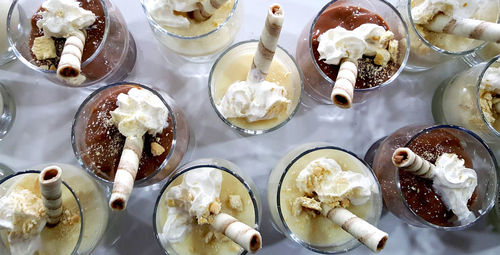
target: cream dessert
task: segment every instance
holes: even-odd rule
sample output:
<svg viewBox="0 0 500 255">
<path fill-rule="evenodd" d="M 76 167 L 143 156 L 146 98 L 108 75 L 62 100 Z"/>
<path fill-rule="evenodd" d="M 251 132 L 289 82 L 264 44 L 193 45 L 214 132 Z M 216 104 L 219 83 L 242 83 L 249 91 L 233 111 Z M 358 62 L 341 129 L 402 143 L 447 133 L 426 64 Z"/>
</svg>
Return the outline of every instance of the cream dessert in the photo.
<svg viewBox="0 0 500 255">
<path fill-rule="evenodd" d="M 6 30 L 7 26 L 6 24 L 9 8 L 12 2 L 11 0 L 3 0 L 1 1 L 0 2 L 0 56 L 1 56 L 7 53 L 9 47 L 9 43 L 7 38 L 7 34 Z"/>
<path fill-rule="evenodd" d="M 168 184 L 158 203 L 156 218 L 159 239 L 163 246 L 170 253 L 172 248 L 174 254 L 222 254 L 239 254 L 243 253 L 243 248 L 229 238 L 225 234 L 218 231 L 215 225 L 218 216 L 224 213 L 249 226 L 256 226 L 256 217 L 255 206 L 247 188 L 241 181 L 231 174 L 216 168 L 208 167 L 200 167 L 188 171 L 178 176 Z"/>
<path fill-rule="evenodd" d="M 42 194 L 43 190 L 39 183 L 39 173 L 34 173 L 26 172 L 13 177 L 2 184 L 6 188 L 0 202 L 2 210 L 0 212 L 1 221 L 6 230 L 1 230 L 0 235 L 5 247 L 9 247 L 10 254 L 49 254 L 53 255 L 58 254 L 72 254 L 75 250 L 81 237 L 82 223 L 80 205 L 69 189 L 63 187 L 59 198 L 62 203 L 59 219 L 55 226 L 46 225 L 50 218 L 49 209 L 45 204 L 45 197 L 42 201 Z"/>
<path fill-rule="evenodd" d="M 498 121 L 500 118 L 500 67 L 489 67 L 486 71 L 480 84 L 479 93 L 479 103 L 485 119 L 490 125 L 500 132 L 500 121 Z"/>
</svg>

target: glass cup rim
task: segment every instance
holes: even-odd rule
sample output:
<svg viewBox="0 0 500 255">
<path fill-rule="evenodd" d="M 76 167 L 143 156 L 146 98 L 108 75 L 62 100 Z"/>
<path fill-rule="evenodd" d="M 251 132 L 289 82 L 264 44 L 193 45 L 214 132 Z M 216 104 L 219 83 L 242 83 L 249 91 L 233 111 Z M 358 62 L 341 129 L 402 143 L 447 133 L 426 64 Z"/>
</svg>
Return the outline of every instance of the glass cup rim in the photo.
<svg viewBox="0 0 500 255">
<path fill-rule="evenodd" d="M 145 1 L 149 1 L 147 0 L 140 0 L 143 10 L 150 25 L 152 25 L 155 29 L 159 31 L 163 34 L 180 39 L 189 40 L 194 40 L 206 37 L 222 29 L 229 21 L 234 15 L 235 12 L 237 7 L 240 0 L 235 0 L 235 1 L 230 13 L 226 19 L 214 29 L 210 31 L 200 35 L 190 36 L 184 36 L 180 35 L 170 32 L 157 23 L 154 19 L 150 14 L 145 2 Z"/>
<path fill-rule="evenodd" d="M 498 131 L 487 121 L 483 111 L 481 108 L 480 101 L 480 89 L 482 81 L 487 70 L 495 63 L 500 63 L 500 55 L 497 55 L 489 61 L 487 62 L 485 66 L 482 70 L 479 76 L 477 81 L 476 98 L 476 106 L 477 106 L 481 116 L 482 121 L 483 121 L 491 132 L 498 138 L 500 138 L 500 132 Z"/>
<path fill-rule="evenodd" d="M 377 187 L 378 195 L 375 194 L 380 202 L 378 205 L 374 205 L 376 212 L 374 226 L 377 225 L 382 213 L 382 194 L 380 185 L 377 178 L 369 164 L 354 153 L 348 150 L 322 142 L 315 143 L 309 143 L 309 145 L 313 145 L 314 147 L 301 150 L 301 152 L 291 160 L 282 173 L 278 184 L 276 197 L 277 209 L 279 217 L 284 227 L 285 233 L 284 234 L 303 247 L 314 252 L 322 254 L 336 254 L 350 251 L 360 246 L 361 242 L 357 242 L 350 247 L 344 250 L 331 252 L 322 250 L 313 246 L 302 240 L 292 232 L 285 220 L 281 208 L 281 203 L 280 198 L 283 181 L 291 167 L 300 159 L 304 156 L 315 151 L 326 149 L 330 149 L 344 152 L 358 160 L 368 169 Z M 354 237 L 345 243 L 349 242 L 355 239 Z M 300 146 L 308 145 L 307 143 Z"/>
<path fill-rule="evenodd" d="M 49 74 L 55 74 L 57 70 L 47 70 L 39 67 L 35 65 L 26 59 L 24 57 L 17 48 L 16 44 L 12 38 L 12 32 L 10 28 L 11 21 L 13 10 L 14 12 L 15 7 L 20 0 L 13 0 L 8 13 L 7 20 L 7 37 L 11 48 L 17 58 L 26 66 L 33 70 L 44 73 Z M 108 7 L 105 2 L 107 0 L 99 0 L 103 9 L 104 13 L 105 23 L 105 27 L 103 37 L 101 42 L 98 47 L 95 51 L 88 59 L 81 63 L 82 70 L 87 64 L 92 62 L 101 52 L 103 48 L 108 36 L 110 27 L 110 18 L 108 10 Z M 72 87 L 82 87 L 82 85 L 78 86 L 69 86 Z"/>
<path fill-rule="evenodd" d="M 80 201 L 78 197 L 71 187 L 64 181 L 62 179 L 62 184 L 67 188 L 75 199 L 76 202 L 79 210 L 80 216 L 80 226 L 79 237 L 75 246 L 71 254 L 75 255 L 77 254 L 81 244 L 83 236 L 84 222 L 83 210 L 81 206 Z M 41 172 L 42 171 L 34 170 L 25 170 L 23 171 L 17 172 L 8 176 L 7 176 L 0 180 L 0 186 L 5 182 L 10 179 L 15 178 L 15 177 L 27 174 L 40 174 Z"/>
<path fill-rule="evenodd" d="M 408 0 L 407 6 L 408 16 L 409 22 L 411 27 L 415 32 L 420 40 L 428 47 L 435 51 L 446 55 L 453 56 L 464 56 L 475 52 L 479 50 L 484 47 L 488 42 L 485 41 L 477 46 L 471 49 L 465 51 L 461 51 L 455 52 L 446 50 L 433 45 L 428 40 L 424 38 L 416 27 L 416 25 L 414 22 L 411 12 L 411 2 L 414 0 Z"/>
<path fill-rule="evenodd" d="M 392 83 L 401 73 L 405 68 L 409 57 L 410 47 L 410 40 L 409 36 L 408 27 L 406 23 L 403 19 L 399 11 L 390 3 L 385 0 L 371 0 L 381 2 L 389 7 L 396 15 L 401 22 L 401 24 L 404 29 L 404 33 L 403 37 L 400 41 L 406 41 L 405 55 L 401 64 L 397 71 L 387 80 L 383 83 L 373 87 L 367 88 L 354 88 L 354 92 L 364 92 L 373 91 L 384 87 Z M 322 13 L 329 7 L 334 3 L 343 0 L 332 0 L 323 6 L 321 10 L 317 13 L 311 25 L 308 37 L 308 41 L 309 51 L 310 55 L 313 60 L 313 64 L 317 72 L 321 75 L 324 80 L 331 84 L 336 84 L 333 80 L 322 71 L 315 59 L 313 50 L 312 41 L 312 37 L 314 28 Z"/>
<path fill-rule="evenodd" d="M 167 108 L 169 112 L 169 117 L 171 118 L 173 127 L 172 131 L 173 137 L 170 150 L 168 154 L 160 166 L 152 173 L 144 178 L 134 181 L 134 186 L 139 186 L 144 183 L 145 183 L 151 179 L 155 176 L 167 165 L 171 158 L 176 147 L 177 141 L 177 123 L 171 107 L 166 101 L 160 93 L 153 89 L 143 84 L 133 82 L 125 81 L 121 81 L 119 82 L 113 83 L 99 88 L 90 94 L 80 105 L 74 117 L 72 122 L 71 135 L 71 141 L 74 154 L 78 162 L 82 168 L 86 171 L 93 177 L 99 181 L 106 184 L 110 185 L 114 184 L 114 182 L 101 177 L 96 174 L 84 163 L 80 154 L 77 147 L 76 142 L 75 128 L 78 118 L 82 112 L 84 108 L 89 102 L 91 100 L 101 92 L 114 87 L 127 85 L 136 86 L 140 87 L 141 89 L 145 89 L 151 92 L 160 99 Z"/>
<path fill-rule="evenodd" d="M 415 213 L 408 204 L 402 192 L 401 187 L 399 176 L 399 168 L 396 167 L 396 182 L 397 192 L 402 200 L 404 205 L 411 213 L 415 217 L 419 223 L 431 228 L 448 231 L 453 231 L 462 230 L 467 228 L 473 225 L 480 219 L 487 214 L 492 209 L 495 204 L 496 199 L 493 199 L 486 209 L 478 216 L 477 216 L 475 220 L 464 225 L 454 226 L 446 227 L 448 226 L 441 226 L 433 224 L 425 220 Z M 493 171 L 497 185 L 493 185 L 495 189 L 494 194 L 498 194 L 498 176 L 496 170 L 498 167 L 496 159 L 493 153 L 488 146 L 478 135 L 471 131 L 460 126 L 444 124 L 445 125 L 432 125 L 428 127 L 421 129 L 418 133 L 414 134 L 410 140 L 404 145 L 406 147 L 417 138 L 421 135 L 425 133 L 433 130 L 442 129 L 453 129 L 462 132 L 471 136 L 477 140 L 488 152 L 491 158 L 494 165 L 494 171 Z"/>
<path fill-rule="evenodd" d="M 242 176 L 228 168 L 224 166 L 217 165 L 216 163 L 201 163 L 202 161 L 207 160 L 216 160 L 220 162 L 232 164 L 239 168 L 239 167 L 230 161 L 224 159 L 214 158 L 202 158 L 186 163 L 176 170 L 175 174 L 171 176 L 161 189 L 157 198 L 155 204 L 153 212 L 153 229 L 155 234 L 156 240 L 165 253 L 168 254 L 167 250 L 163 246 L 160 240 L 158 228 L 157 223 L 157 211 L 161 202 L 162 197 L 169 185 L 179 177 L 189 171 L 194 170 L 200 168 L 214 168 L 226 172 L 237 179 L 245 188 L 248 192 L 253 204 L 255 221 L 256 226 L 255 230 L 259 230 L 260 226 L 259 208 L 259 204 L 257 200 L 257 194 L 255 194 L 251 188 L 251 186 Z M 239 255 L 244 255 L 249 252 L 244 249 Z M 182 169 L 190 164 L 194 164 L 184 169 Z"/>
<path fill-rule="evenodd" d="M 241 41 L 232 45 L 226 49 L 219 55 L 214 63 L 211 68 L 208 81 L 208 86 L 209 100 L 212 107 L 216 113 L 219 118 L 228 126 L 240 132 L 247 134 L 254 135 L 258 135 L 268 133 L 276 130 L 280 128 L 289 122 L 297 112 L 301 103 L 303 95 L 304 89 L 304 78 L 302 72 L 297 63 L 295 59 L 289 52 L 279 45 L 277 45 L 277 49 L 283 51 L 290 59 L 294 64 L 295 68 L 298 72 L 299 77 L 300 81 L 300 93 L 297 104 L 293 110 L 286 119 L 277 125 L 267 129 L 258 130 L 256 129 L 246 129 L 233 124 L 229 121 L 220 112 L 216 106 L 214 96 L 211 89 L 212 85 L 212 81 L 214 77 L 214 73 L 218 63 L 223 59 L 225 55 L 234 49 L 245 44 L 256 43 L 260 40 L 244 40 L 246 41 Z"/>
</svg>

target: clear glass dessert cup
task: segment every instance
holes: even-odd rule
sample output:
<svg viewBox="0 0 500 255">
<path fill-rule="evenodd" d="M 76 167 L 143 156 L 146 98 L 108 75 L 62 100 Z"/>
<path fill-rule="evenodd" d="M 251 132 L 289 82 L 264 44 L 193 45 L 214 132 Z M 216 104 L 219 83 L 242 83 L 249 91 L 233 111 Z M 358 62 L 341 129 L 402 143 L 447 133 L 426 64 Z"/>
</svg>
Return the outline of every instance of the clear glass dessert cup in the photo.
<svg viewBox="0 0 500 255">
<path fill-rule="evenodd" d="M 476 133 L 489 144 L 495 147 L 500 146 L 500 132 L 493 127 L 486 119 L 480 104 L 480 88 L 485 72 L 491 67 L 500 67 L 500 55 L 487 62 L 483 62 L 457 74 L 453 77 L 442 84 L 436 91 L 433 97 L 432 106 L 432 111 L 434 119 L 437 123 L 458 125 L 468 129 Z"/>
<path fill-rule="evenodd" d="M 177 255 L 180 253 L 176 252 L 170 243 L 166 244 L 163 244 L 158 233 L 161 233 L 165 221 L 166 219 L 160 215 L 165 214 L 166 207 L 162 205 L 165 204 L 167 189 L 177 178 L 190 171 L 202 168 L 214 168 L 227 173 L 236 178 L 244 187 L 247 190 L 253 206 L 254 216 L 255 221 L 252 227 L 257 230 L 259 229 L 261 218 L 262 217 L 261 202 L 257 187 L 251 178 L 241 169 L 235 164 L 227 160 L 214 158 L 206 158 L 193 161 L 186 164 L 177 169 L 160 191 L 155 204 L 153 218 L 153 227 L 156 239 L 166 254 Z M 247 251 L 243 250 L 239 255 L 247 254 Z"/>
<path fill-rule="evenodd" d="M 7 17 L 10 6 L 12 2 L 11 0 L 3 0 L 1 1 L 0 2 L 0 66 L 1 66 L 15 59 L 15 55 L 11 48 L 10 49 L 9 44 L 7 38 L 6 25 Z"/>
<path fill-rule="evenodd" d="M 37 12 L 44 0 L 14 0 L 9 12 L 7 22 L 7 31 L 9 43 L 17 58 L 25 65 L 31 69 L 41 74 L 47 79 L 59 85 L 71 87 L 84 87 L 100 83 L 101 84 L 116 82 L 125 78 L 135 65 L 136 55 L 136 47 L 134 39 L 128 30 L 125 20 L 117 7 L 109 0 L 99 0 L 103 8 L 105 18 L 105 30 L 101 43 L 92 55 L 81 64 L 82 74 L 87 78 L 82 84 L 76 85 L 71 85 L 61 79 L 57 78 L 55 70 L 47 70 L 34 64 L 34 59 L 29 46 L 29 42 L 31 27 L 31 18 Z"/>
<path fill-rule="evenodd" d="M 15 101 L 9 89 L 0 82 L 0 142 L 4 138 L 12 127 L 15 119 L 16 113 L 16 106 Z"/>
<path fill-rule="evenodd" d="M 213 61 L 217 55 L 219 53 L 233 42 L 239 30 L 242 23 L 243 8 L 243 4 L 241 0 L 233 0 L 234 4 L 231 11 L 224 22 L 220 23 L 213 29 L 198 35 L 186 36 L 169 31 L 168 28 L 157 23 L 150 13 L 147 6 L 151 0 L 141 0 L 142 6 L 154 35 L 160 43 L 165 54 L 168 59 L 173 58 L 177 56 L 181 56 L 181 58 L 190 62 L 204 63 Z"/>
<path fill-rule="evenodd" d="M 299 107 L 302 96 L 303 86 L 303 75 L 293 57 L 284 49 L 278 45 L 272 62 L 277 61 L 291 75 L 291 88 L 287 88 L 287 97 L 291 102 L 287 109 L 285 118 L 278 117 L 271 120 L 265 120 L 265 124 L 261 125 L 262 121 L 244 123 L 247 126 L 242 126 L 241 123 L 237 124 L 224 116 L 216 106 L 221 101 L 227 87 L 224 91 L 219 90 L 220 80 L 224 80 L 224 72 L 232 66 L 228 62 L 240 57 L 249 55 L 253 56 L 257 49 L 258 44 L 257 40 L 241 41 L 233 45 L 222 53 L 218 58 L 212 67 L 208 82 L 209 99 L 214 110 L 222 121 L 230 127 L 244 134 L 257 135 L 267 133 L 275 130 L 283 126 L 290 121 L 297 111 Z M 247 67 L 250 68 L 252 56 Z M 249 68 L 243 76 L 245 77 L 250 69 Z"/>
<path fill-rule="evenodd" d="M 81 105 L 78 110 L 73 121 L 72 128 L 71 139 L 74 153 L 82 168 L 86 170 L 91 175 L 101 182 L 109 185 L 113 185 L 113 180 L 106 179 L 96 174 L 89 164 L 90 162 L 85 162 L 83 157 L 89 149 L 86 139 L 86 130 L 93 108 L 95 108 L 98 101 L 107 93 L 125 87 L 146 89 L 160 98 L 167 108 L 169 113 L 169 120 L 172 125 L 172 140 L 170 149 L 168 154 L 159 167 L 151 174 L 141 179 L 135 179 L 134 187 L 142 187 L 151 185 L 160 182 L 169 176 L 175 170 L 182 160 L 188 149 L 190 134 L 188 124 L 183 112 L 169 95 L 162 91 L 152 89 L 146 85 L 130 82 L 119 82 L 99 88 L 87 97 Z"/>
<path fill-rule="evenodd" d="M 370 88 L 360 89 L 354 89 L 353 103 L 361 103 L 369 99 L 378 90 L 393 82 L 405 68 L 409 53 L 409 42 L 408 29 L 399 12 L 389 3 L 383 0 L 333 0 L 325 5 L 318 13 L 303 29 L 298 41 L 296 51 L 296 58 L 300 68 L 304 76 L 304 87 L 307 94 L 317 101 L 323 104 L 333 104 L 331 97 L 331 93 L 335 82 L 321 70 L 316 61 L 314 56 L 313 41 L 314 28 L 317 21 L 324 12 L 336 7 L 343 6 L 354 6 L 363 8 L 382 17 L 389 27 L 390 31 L 394 33 L 395 39 L 399 41 L 397 62 L 400 65 L 397 71 L 387 80 L 383 83 Z"/>
<path fill-rule="evenodd" d="M 469 55 L 473 56 L 475 52 L 483 48 L 486 43 L 482 41 L 474 40 L 470 40 L 466 43 L 470 44 L 465 49 L 458 51 L 452 51 L 441 48 L 435 45 L 425 38 L 415 23 L 411 13 L 411 8 L 412 2 L 418 2 L 415 0 L 398 0 L 396 6 L 403 17 L 409 28 L 410 44 L 411 49 L 409 58 L 406 66 L 405 71 L 415 72 L 419 72 L 427 70 L 433 67 L 457 57 L 465 57 L 468 59 L 472 59 Z M 490 9 L 493 13 L 496 9 L 497 17 L 493 20 L 488 21 L 496 21 L 500 7 L 497 0 L 488 0 L 487 4 L 492 6 L 489 8 L 483 7 L 486 9 Z"/>
<path fill-rule="evenodd" d="M 83 228 L 85 222 L 83 210 L 79 200 L 77 196 L 70 186 L 64 181 L 63 181 L 61 186 L 63 194 L 63 198 L 67 193 L 72 198 L 74 198 L 73 202 L 77 205 L 80 218 L 80 229 L 78 232 L 78 238 L 70 245 L 74 246 L 71 253 L 72 255 L 83 254 L 79 252 L 79 248 L 82 242 L 82 238 L 84 237 L 84 226 Z M 0 181 L 0 197 L 7 196 L 18 183 L 26 177 L 30 178 L 34 178 L 38 179 L 40 171 L 30 170 L 26 170 L 28 171 L 19 172 L 11 175 L 1 180 Z M 7 230 L 0 230 L 0 254 L 10 255 L 11 254 L 9 246 L 7 242 Z M 50 250 L 49 251 L 45 250 L 45 252 L 39 252 L 36 254 L 45 255 L 64 255 L 54 253 L 54 251 Z M 42 244 L 41 248 L 43 249 L 45 240 L 42 236 Z M 65 236 L 69 233 L 62 233 L 60 234 Z M 66 245 L 62 243 L 58 245 Z"/>
<path fill-rule="evenodd" d="M 404 222 L 417 227 L 428 228 L 450 231 L 461 230 L 470 227 L 489 212 L 493 207 L 498 194 L 497 163 L 495 158 L 488 146 L 483 141 L 479 136 L 468 130 L 457 126 L 449 125 L 409 125 L 401 128 L 395 131 L 387 137 L 382 138 L 369 149 L 365 157 L 368 162 L 373 162 L 372 167 L 380 183 L 385 207 Z M 460 141 L 460 145 L 465 149 L 465 152 L 471 159 L 473 167 L 477 174 L 477 188 L 476 186 L 477 197 L 469 208 L 475 216 L 475 220 L 464 224 L 457 221 L 453 222 L 452 226 L 443 226 L 430 223 L 421 217 L 410 207 L 403 194 L 401 187 L 399 175 L 399 168 L 395 167 L 392 162 L 392 155 L 396 148 L 403 147 L 408 147 L 416 138 L 433 131 L 445 131 L 454 136 Z"/>
<path fill-rule="evenodd" d="M 274 228 L 291 240 L 307 249 L 317 253 L 328 254 L 332 254 L 343 253 L 358 247 L 361 243 L 352 237 L 341 243 L 333 244 L 327 246 L 311 244 L 304 240 L 292 231 L 284 216 L 283 209 L 285 205 L 282 205 L 281 196 L 285 178 L 289 171 L 296 162 L 306 157 L 310 157 L 307 162 L 314 160 L 320 156 L 314 154 L 324 150 L 331 150 L 341 157 L 346 157 L 348 161 L 359 166 L 363 169 L 363 173 L 367 175 L 376 186 L 374 191 L 372 188 L 372 196 L 368 202 L 370 211 L 365 217 L 359 216 L 374 226 L 377 226 L 382 210 L 382 197 L 379 183 L 368 164 L 353 153 L 338 147 L 333 146 L 327 143 L 318 142 L 301 145 L 290 151 L 283 157 L 280 160 L 271 172 L 268 184 L 268 202 Z M 338 230 L 345 233 L 341 228 Z"/>
</svg>

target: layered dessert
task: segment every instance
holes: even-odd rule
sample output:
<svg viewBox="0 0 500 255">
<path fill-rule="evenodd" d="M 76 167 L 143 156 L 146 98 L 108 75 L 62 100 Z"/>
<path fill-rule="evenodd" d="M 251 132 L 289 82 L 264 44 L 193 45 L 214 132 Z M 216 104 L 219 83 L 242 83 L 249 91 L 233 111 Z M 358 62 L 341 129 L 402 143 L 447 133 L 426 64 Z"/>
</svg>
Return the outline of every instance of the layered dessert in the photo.
<svg viewBox="0 0 500 255">
<path fill-rule="evenodd" d="M 479 104 L 485 120 L 490 125 L 496 130 L 500 133 L 500 120 L 499 122 L 500 114 L 500 67 L 496 67 L 492 66 L 486 70 L 481 81 L 479 89 Z"/>
<path fill-rule="evenodd" d="M 26 173 L 17 175 L 3 183 L 2 186 L 5 190 L 0 199 L 0 213 L 2 228 L 0 231 L 1 240 L 8 249 L 5 253 L 16 254 L 48 254 L 52 255 L 61 254 L 61 255 L 72 254 L 77 246 L 81 234 L 82 224 L 81 213 L 77 199 L 73 195 L 70 190 L 63 186 L 61 195 L 62 207 L 60 219 L 57 225 L 53 226 L 47 225 L 49 218 L 48 210 L 42 200 L 41 188 L 39 184 L 39 173 Z"/>
<path fill-rule="evenodd" d="M 216 223 L 218 215 L 225 214 L 230 215 L 240 222 L 252 227 L 256 225 L 256 207 L 248 189 L 243 182 L 228 172 L 212 167 L 199 167 L 185 172 L 170 182 L 158 202 L 156 213 L 156 223 L 159 239 L 163 246 L 169 253 L 178 254 L 201 254 L 205 255 L 226 254 L 240 254 L 244 251 L 242 247 L 233 241 L 224 233 L 217 229 Z"/>
<path fill-rule="evenodd" d="M 477 175 L 473 167 L 472 161 L 462 145 L 460 139 L 448 131 L 436 129 L 419 135 L 408 144 L 408 148 L 422 159 L 428 161 L 428 174 L 424 173 L 424 165 L 420 162 L 421 170 L 419 174 L 414 173 L 417 167 L 410 171 L 400 167 L 399 172 L 399 182 L 404 199 L 412 211 L 426 221 L 435 225 L 447 227 L 467 224 L 474 221 L 476 217 L 471 209 L 477 198 Z"/>
<path fill-rule="evenodd" d="M 392 77 L 400 67 L 398 60 L 399 56 L 399 41 L 394 39 L 394 33 L 389 30 L 391 29 L 382 17 L 366 9 L 356 6 L 335 6 L 327 9 L 320 14 L 312 30 L 312 49 L 315 61 L 322 72 L 332 80 L 336 81 L 342 59 L 350 59 L 357 60 L 357 67 L 358 73 L 355 85 L 355 89 L 364 89 L 374 87 L 383 83 Z"/>
<path fill-rule="evenodd" d="M 450 52 L 461 52 L 470 50 L 481 45 L 483 41 L 476 40 L 447 33 L 439 33 L 429 30 L 427 26 L 432 23 L 437 14 L 441 14 L 458 19 L 470 19 L 486 21 L 496 23 L 499 15 L 499 5 L 498 1 L 480 0 L 411 0 L 411 14 L 413 22 L 421 37 L 425 39 L 430 44 L 443 50 Z M 429 54 L 430 48 L 424 45 L 418 40 L 412 40 L 411 48 L 419 54 Z"/>
</svg>

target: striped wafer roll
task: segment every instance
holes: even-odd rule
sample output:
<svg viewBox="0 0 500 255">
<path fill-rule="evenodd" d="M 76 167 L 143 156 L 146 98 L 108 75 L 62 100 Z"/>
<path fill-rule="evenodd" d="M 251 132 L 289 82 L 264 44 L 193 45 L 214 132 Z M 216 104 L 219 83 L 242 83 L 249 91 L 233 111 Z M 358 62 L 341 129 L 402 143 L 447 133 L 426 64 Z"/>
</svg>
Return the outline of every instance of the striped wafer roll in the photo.
<svg viewBox="0 0 500 255">
<path fill-rule="evenodd" d="M 126 139 L 122 152 L 115 177 L 111 197 L 109 203 L 110 208 L 114 210 L 123 210 L 126 208 L 127 202 L 132 191 L 137 173 L 141 156 L 142 155 L 144 140 L 143 142 L 143 137 L 129 136 Z"/>
<path fill-rule="evenodd" d="M 420 176 L 424 178 L 430 179 L 434 176 L 435 172 L 434 167 L 435 169 L 435 165 L 426 160 L 422 158 L 416 154 L 408 148 L 403 147 L 395 150 L 392 157 L 392 161 L 395 166 L 403 169 L 412 173 L 412 174 Z"/>
<path fill-rule="evenodd" d="M 47 221 L 47 226 L 50 227 L 56 226 L 59 222 L 61 218 L 62 214 L 62 192 L 61 187 L 62 179 L 61 177 L 62 173 L 62 169 L 57 166 L 49 166 L 42 170 L 39 176 L 39 184 L 43 203 L 46 208 L 48 218 Z"/>
<path fill-rule="evenodd" d="M 210 18 L 215 12 L 218 9 L 228 1 L 229 0 L 204 0 L 201 2 L 197 3 L 198 9 L 194 11 L 193 12 L 193 16 L 196 21 L 204 21 Z"/>
<path fill-rule="evenodd" d="M 57 71 L 57 75 L 63 79 L 72 78 L 79 76 L 81 72 L 81 64 L 82 56 L 86 38 L 86 33 L 83 31 L 78 31 L 80 32 L 67 38 L 62 52 Z"/>
<path fill-rule="evenodd" d="M 255 82 L 259 82 L 264 81 L 266 77 L 273 59 L 282 27 L 283 22 L 284 18 L 284 12 L 279 4 L 272 4 L 269 8 L 265 23 L 265 25 L 261 35 L 257 50 L 254 57 L 251 69 L 247 77 L 247 81 Z"/>
<path fill-rule="evenodd" d="M 344 208 L 340 207 L 332 209 L 328 212 L 327 217 L 344 230 L 350 234 L 370 249 L 375 252 L 379 252 L 383 249 L 388 238 L 388 234 L 380 230 L 374 226 L 362 219 L 353 214 L 348 210 Z"/>
<path fill-rule="evenodd" d="M 235 218 L 230 215 L 224 213 L 220 213 L 216 215 L 214 221 L 211 226 L 217 231 L 222 233 L 246 250 L 253 253 L 259 250 L 262 246 L 262 239 L 260 233 L 256 230 L 245 224 L 239 221 Z"/>
<path fill-rule="evenodd" d="M 500 24 L 483 21 L 479 20 L 469 19 L 456 19 L 443 14 L 438 14 L 430 23 L 425 26 L 429 30 L 440 33 L 445 33 L 484 41 L 500 43 Z"/>
<path fill-rule="evenodd" d="M 357 68 L 357 61 L 352 59 L 343 59 L 339 69 L 338 75 L 335 82 L 331 95 L 332 102 L 338 106 L 344 108 L 349 108 L 352 106 L 353 96 L 358 71 Z"/>
</svg>

